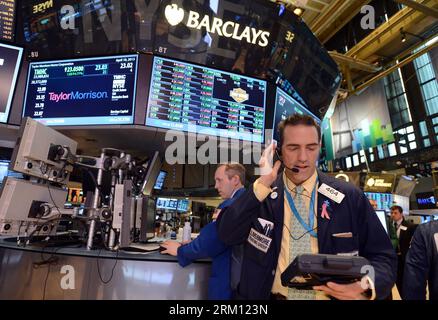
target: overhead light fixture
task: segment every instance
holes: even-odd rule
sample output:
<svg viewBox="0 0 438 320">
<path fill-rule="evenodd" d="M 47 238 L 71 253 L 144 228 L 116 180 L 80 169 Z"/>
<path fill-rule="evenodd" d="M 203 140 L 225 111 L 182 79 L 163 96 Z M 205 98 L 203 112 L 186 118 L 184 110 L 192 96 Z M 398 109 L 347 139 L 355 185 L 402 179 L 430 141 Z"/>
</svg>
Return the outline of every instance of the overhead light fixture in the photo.
<svg viewBox="0 0 438 320">
<path fill-rule="evenodd" d="M 301 8 L 298 7 L 294 9 L 293 12 L 295 15 L 300 16 L 303 14 L 304 10 Z"/>
<path fill-rule="evenodd" d="M 401 28 L 400 30 L 401 36 L 402 34 L 401 42 L 406 42 L 406 35 L 411 35 L 409 36 L 415 37 L 421 40 L 421 41 L 425 41 L 425 38 L 416 34 L 411 33 L 403 30 L 403 28 Z"/>
<path fill-rule="evenodd" d="M 401 36 L 402 34 L 401 41 L 402 43 L 406 42 L 406 34 L 403 30 L 403 28 L 401 28 L 400 30 Z"/>
</svg>

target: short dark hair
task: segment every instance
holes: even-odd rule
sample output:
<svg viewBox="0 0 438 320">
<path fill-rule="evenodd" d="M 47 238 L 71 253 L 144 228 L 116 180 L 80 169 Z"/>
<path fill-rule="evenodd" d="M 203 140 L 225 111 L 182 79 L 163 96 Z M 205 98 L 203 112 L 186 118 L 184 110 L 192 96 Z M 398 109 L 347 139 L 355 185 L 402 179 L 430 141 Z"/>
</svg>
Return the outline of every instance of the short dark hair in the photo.
<svg viewBox="0 0 438 320">
<path fill-rule="evenodd" d="M 245 167 L 241 164 L 237 163 L 222 163 L 224 164 L 219 164 L 217 168 L 219 168 L 223 166 L 225 167 L 225 172 L 229 179 L 231 179 L 236 174 L 239 178 L 241 183 L 245 185 L 245 179 L 246 171 Z"/>
<path fill-rule="evenodd" d="M 403 213 L 403 208 L 401 206 L 397 205 L 394 205 L 389 209 L 393 210 L 397 210 L 401 213 Z"/>
<path fill-rule="evenodd" d="M 316 128 L 318 136 L 318 141 L 321 141 L 321 129 L 317 122 L 316 122 L 314 118 L 308 115 L 300 114 L 294 114 L 287 117 L 287 118 L 283 120 L 279 123 L 278 128 L 280 139 L 280 146 L 282 143 L 284 135 L 284 131 L 287 126 L 295 126 L 299 125 L 312 126 Z"/>
</svg>

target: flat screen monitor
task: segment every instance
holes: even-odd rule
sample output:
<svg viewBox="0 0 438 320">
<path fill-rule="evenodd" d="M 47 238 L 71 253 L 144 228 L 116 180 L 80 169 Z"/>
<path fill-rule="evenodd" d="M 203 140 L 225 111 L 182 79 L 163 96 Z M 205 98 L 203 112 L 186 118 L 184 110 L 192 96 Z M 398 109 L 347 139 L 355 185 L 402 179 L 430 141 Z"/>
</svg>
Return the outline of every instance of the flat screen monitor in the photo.
<svg viewBox="0 0 438 320">
<path fill-rule="evenodd" d="M 8 160 L 0 160 L 0 186 L 5 178 L 8 177 L 12 177 L 20 179 L 23 179 L 24 177 L 22 173 L 15 172 L 11 170 L 9 170 L 10 161 Z"/>
<path fill-rule="evenodd" d="M 15 0 L 2 0 L 0 3 L 0 40 L 7 41 L 14 41 L 15 20 L 16 2 Z"/>
<path fill-rule="evenodd" d="M 386 219 L 386 214 L 384 210 L 377 210 L 375 211 L 382 225 L 387 233 L 388 233 L 388 231 Z"/>
<path fill-rule="evenodd" d="M 376 201 L 377 205 L 377 210 L 382 210 L 389 211 L 394 201 L 394 196 L 393 194 L 385 193 L 381 193 L 365 192 L 365 196 L 366 195 L 368 199 Z"/>
<path fill-rule="evenodd" d="M 167 172 L 162 170 L 161 170 L 157 178 L 154 186 L 154 190 L 161 190 L 163 187 L 165 179 L 167 175 Z"/>
<path fill-rule="evenodd" d="M 146 125 L 166 129 L 172 129 L 203 134 L 262 143 L 264 142 L 264 129 L 267 82 L 261 80 L 192 64 L 154 56 L 146 120 Z"/>
<path fill-rule="evenodd" d="M 122 56 L 115 56 L 30 63 L 29 67 L 24 106 L 23 117 L 29 116 L 47 125 L 86 125 L 133 124 L 138 59 L 138 55 L 124 55 Z"/>
<path fill-rule="evenodd" d="M 23 48 L 18 47 L 0 43 L 0 123 L 5 123 L 7 122 L 10 109 L 14 93 L 19 71 L 23 52 Z"/>
<path fill-rule="evenodd" d="M 177 210 L 178 203 L 178 199 L 164 198 L 157 198 L 156 207 L 157 209 L 170 210 Z"/>
<path fill-rule="evenodd" d="M 9 162 L 0 160 L 0 184 L 2 184 L 5 177 L 7 177 L 8 171 Z"/>
<path fill-rule="evenodd" d="M 286 92 L 279 88 L 277 88 L 276 93 L 275 108 L 273 122 L 273 139 L 279 142 L 280 138 L 278 130 L 278 124 L 289 116 L 295 114 L 310 115 L 320 126 L 321 121 L 318 117 L 308 110 L 305 106 L 289 95 Z"/>
<path fill-rule="evenodd" d="M 159 175 L 162 164 L 158 151 L 156 151 L 151 159 L 148 163 L 148 165 L 142 190 L 143 190 L 143 194 L 148 196 L 151 195 L 154 186 L 158 176 Z"/>
<path fill-rule="evenodd" d="M 180 212 L 187 212 L 188 210 L 189 200 L 185 199 L 179 199 L 178 202 L 177 207 L 177 211 Z"/>
<path fill-rule="evenodd" d="M 275 103 L 274 120 L 272 128 L 273 130 L 273 139 L 279 142 L 280 140 L 280 134 L 278 131 L 278 124 L 289 116 L 295 114 L 305 114 L 310 116 L 321 126 L 321 119 L 320 119 L 306 108 L 302 103 L 298 102 L 298 99 L 295 99 L 279 88 L 277 90 L 275 97 Z"/>
</svg>

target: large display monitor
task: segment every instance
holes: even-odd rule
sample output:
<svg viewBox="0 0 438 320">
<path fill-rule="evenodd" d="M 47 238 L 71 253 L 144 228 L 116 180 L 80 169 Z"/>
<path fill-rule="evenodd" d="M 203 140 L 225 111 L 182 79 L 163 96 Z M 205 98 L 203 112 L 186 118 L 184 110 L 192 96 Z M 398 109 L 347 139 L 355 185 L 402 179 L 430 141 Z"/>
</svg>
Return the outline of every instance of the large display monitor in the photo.
<svg viewBox="0 0 438 320">
<path fill-rule="evenodd" d="M 5 123 L 7 122 L 17 80 L 22 57 L 23 52 L 23 48 L 18 47 L 0 43 L 0 123 Z"/>
<path fill-rule="evenodd" d="M 280 122 L 285 119 L 289 116 L 293 114 L 304 114 L 309 115 L 314 118 L 316 122 L 320 125 L 321 121 L 318 117 L 308 110 L 305 106 L 289 95 L 286 92 L 279 88 L 277 88 L 276 93 L 275 108 L 273 120 L 273 139 L 275 139 L 278 143 L 280 139 L 279 133 L 277 129 Z"/>
<path fill-rule="evenodd" d="M 180 212 L 187 212 L 188 210 L 189 204 L 189 200 L 187 199 L 179 199 L 178 202 L 177 207 L 177 211 Z"/>
<path fill-rule="evenodd" d="M 394 194 L 384 193 L 364 192 L 368 199 L 376 201 L 377 206 L 377 210 L 383 210 L 388 212 L 393 204 L 394 204 Z"/>
<path fill-rule="evenodd" d="M 178 199 L 164 198 L 157 198 L 156 207 L 157 209 L 172 210 L 177 210 L 178 203 Z"/>
<path fill-rule="evenodd" d="M 138 55 L 125 55 L 121 56 L 114 56 L 41 62 L 30 63 L 29 68 L 25 98 L 23 117 L 29 116 L 47 125 L 91 125 L 114 124 L 132 124 L 134 119 L 134 109 L 136 90 Z"/>
<path fill-rule="evenodd" d="M 155 184 L 153 189 L 156 190 L 162 190 L 164 184 L 165 178 L 166 180 L 167 172 L 162 170 L 161 170 L 155 182 Z"/>
<path fill-rule="evenodd" d="M 13 41 L 15 37 L 14 38 L 15 30 L 15 22 L 16 0 L 2 0 L 0 3 L 0 40 L 7 41 Z"/>
<path fill-rule="evenodd" d="M 197 65 L 159 57 L 154 57 L 146 119 L 146 125 L 166 129 L 172 129 L 243 140 L 263 143 L 267 85 L 265 81 Z"/>
</svg>

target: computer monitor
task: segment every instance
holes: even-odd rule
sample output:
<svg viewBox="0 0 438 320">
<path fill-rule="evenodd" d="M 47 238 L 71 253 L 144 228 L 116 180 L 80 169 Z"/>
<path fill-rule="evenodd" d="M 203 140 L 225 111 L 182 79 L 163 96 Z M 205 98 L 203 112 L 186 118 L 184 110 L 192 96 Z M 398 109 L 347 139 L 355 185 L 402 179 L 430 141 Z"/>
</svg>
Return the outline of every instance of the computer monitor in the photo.
<svg viewBox="0 0 438 320">
<path fill-rule="evenodd" d="M 386 193 L 382 193 L 364 192 L 368 199 L 373 200 L 375 200 L 377 205 L 377 210 L 380 210 L 389 211 L 394 202 L 394 195 L 392 194 Z"/>
<path fill-rule="evenodd" d="M 9 164 L 9 161 L 0 160 L 0 185 L 1 185 L 5 177 L 7 177 Z"/>
<path fill-rule="evenodd" d="M 158 151 L 156 151 L 151 159 L 148 164 L 144 182 L 142 190 L 143 190 L 143 194 L 148 196 L 151 195 L 154 186 L 158 176 L 159 175 L 162 164 Z"/>
<path fill-rule="evenodd" d="M 7 41 L 14 41 L 15 35 L 15 14 L 17 11 L 16 7 L 17 5 L 17 0 L 5 0 L 0 2 L 0 40 Z"/>
<path fill-rule="evenodd" d="M 17 172 L 10 170 L 9 169 L 10 161 L 8 160 L 0 160 L 0 185 L 2 184 L 3 180 L 7 177 L 11 177 L 19 179 L 23 179 L 24 177 L 22 173 Z"/>
<path fill-rule="evenodd" d="M 280 122 L 285 119 L 289 116 L 295 114 L 310 115 L 320 126 L 321 121 L 318 117 L 311 112 L 301 103 L 296 99 L 295 99 L 279 88 L 277 88 L 276 93 L 275 108 L 273 122 L 273 138 L 279 143 L 280 139 L 279 133 L 277 129 Z"/>
<path fill-rule="evenodd" d="M 388 233 L 387 221 L 386 220 L 386 214 L 384 210 L 377 210 L 375 211 L 382 225 L 387 233 Z"/>
<path fill-rule="evenodd" d="M 23 48 L 18 47 L 1 43 L 0 44 L 0 123 L 6 123 L 8 119 L 9 114 L 13 98 L 17 80 L 21 62 L 23 52 Z"/>
<path fill-rule="evenodd" d="M 263 143 L 264 137 L 266 98 L 267 85 L 266 81 L 248 77 L 202 66 L 154 56 L 146 120 L 146 125 L 166 129 L 171 129 L 189 132 L 196 132 L 202 134 Z"/>
<path fill-rule="evenodd" d="M 23 117 L 31 117 L 47 125 L 55 126 L 64 125 L 91 125 L 132 124 L 134 119 L 134 110 L 136 90 L 138 55 L 128 55 L 62 60 L 30 63 L 29 67 L 23 112 Z"/>
<path fill-rule="evenodd" d="M 179 199 L 178 202 L 177 207 L 177 211 L 180 212 L 187 212 L 188 210 L 189 200 L 187 199 Z"/>
<path fill-rule="evenodd" d="M 162 190 L 166 176 L 167 176 L 167 172 L 162 170 L 161 170 L 157 178 L 153 189 L 156 190 Z"/>
<path fill-rule="evenodd" d="M 156 208 L 158 209 L 167 210 L 177 210 L 178 203 L 178 199 L 166 198 L 157 198 L 156 204 Z"/>
</svg>

